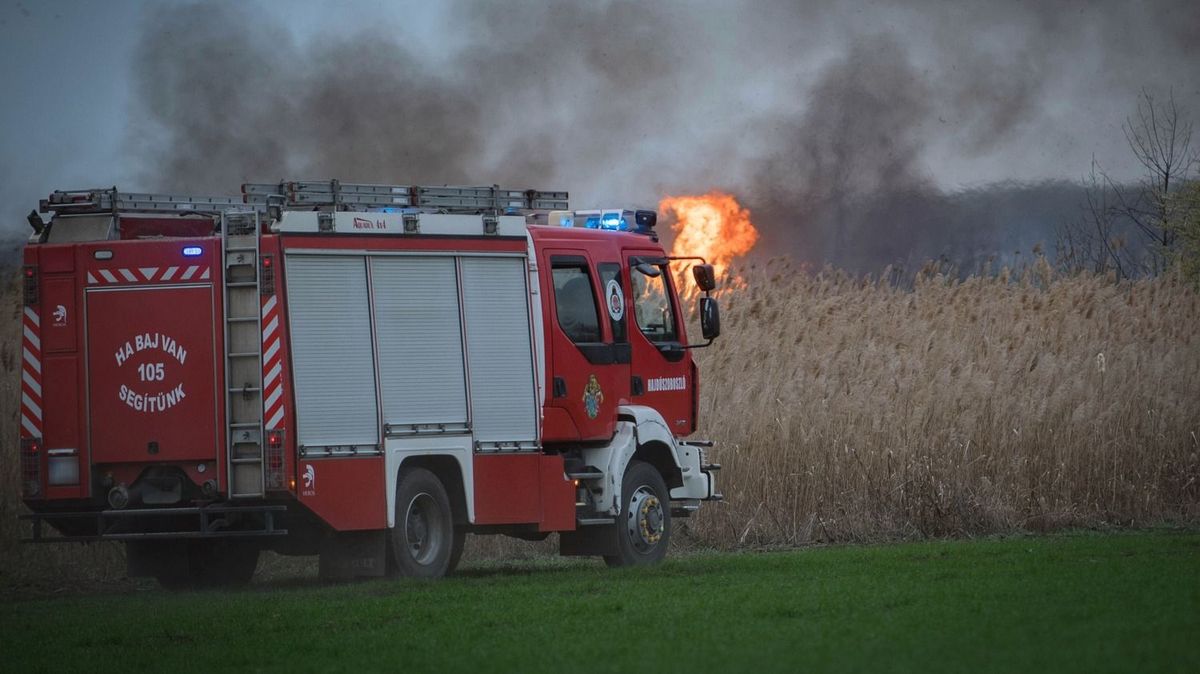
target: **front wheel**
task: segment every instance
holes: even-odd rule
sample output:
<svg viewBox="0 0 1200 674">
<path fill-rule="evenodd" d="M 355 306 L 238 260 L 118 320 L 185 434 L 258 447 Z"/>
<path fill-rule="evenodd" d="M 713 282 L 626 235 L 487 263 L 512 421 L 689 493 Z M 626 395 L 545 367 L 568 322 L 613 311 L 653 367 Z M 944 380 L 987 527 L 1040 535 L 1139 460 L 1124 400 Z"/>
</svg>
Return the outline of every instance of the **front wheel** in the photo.
<svg viewBox="0 0 1200 674">
<path fill-rule="evenodd" d="M 466 529 L 462 526 L 456 526 L 454 529 L 451 552 L 446 574 L 449 575 L 455 573 L 465 549 Z"/>
<path fill-rule="evenodd" d="M 400 575 L 421 578 L 440 578 L 450 571 L 454 556 L 456 538 L 449 499 L 444 487 L 436 475 L 426 469 L 416 468 L 405 472 L 397 485 L 395 508 L 395 526 L 391 532 L 392 555 Z"/>
<path fill-rule="evenodd" d="M 643 565 L 657 563 L 665 557 L 670 541 L 671 525 L 669 493 L 661 475 L 649 464 L 636 460 L 629 463 L 624 474 L 622 486 L 622 507 L 617 522 L 618 554 L 603 557 L 609 567 Z"/>
</svg>

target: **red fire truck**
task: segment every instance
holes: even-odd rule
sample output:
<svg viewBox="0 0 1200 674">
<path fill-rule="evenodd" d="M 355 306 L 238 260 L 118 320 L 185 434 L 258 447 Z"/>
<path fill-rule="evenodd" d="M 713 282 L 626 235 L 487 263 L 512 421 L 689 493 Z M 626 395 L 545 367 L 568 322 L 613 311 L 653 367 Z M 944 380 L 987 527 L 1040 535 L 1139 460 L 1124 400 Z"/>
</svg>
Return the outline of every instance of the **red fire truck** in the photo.
<svg viewBox="0 0 1200 674">
<path fill-rule="evenodd" d="M 689 258 L 698 291 L 703 344 L 688 344 L 679 288 L 657 236 L 653 210 L 570 211 L 566 193 L 496 188 L 350 184 L 324 181 L 244 185 L 241 197 L 219 198 L 127 193 L 105 189 L 54 192 L 29 219 L 35 230 L 24 253 L 24 324 L 20 456 L 30 542 L 123 540 L 131 575 L 155 576 L 164 586 L 229 585 L 250 580 L 261 550 L 319 556 L 322 576 L 338 578 L 386 573 L 437 578 L 455 569 L 467 534 L 501 534 L 537 541 L 557 531 L 562 555 L 601 555 L 611 566 L 651 563 L 665 556 L 673 517 L 688 516 L 705 500 L 719 500 L 703 442 L 684 440 L 697 428 L 698 374 L 689 349 L 710 344 L 720 331 L 712 268 Z"/>
</svg>

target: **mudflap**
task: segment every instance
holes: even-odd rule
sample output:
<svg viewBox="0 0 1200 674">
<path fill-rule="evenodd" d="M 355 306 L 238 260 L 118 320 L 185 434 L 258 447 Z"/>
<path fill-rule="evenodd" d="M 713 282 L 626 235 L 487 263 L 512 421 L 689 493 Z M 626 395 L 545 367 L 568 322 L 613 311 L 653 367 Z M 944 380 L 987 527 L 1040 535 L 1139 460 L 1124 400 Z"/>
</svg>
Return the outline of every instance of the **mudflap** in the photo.
<svg viewBox="0 0 1200 674">
<path fill-rule="evenodd" d="M 618 530 L 615 524 L 605 524 L 582 527 L 572 531 L 560 532 L 560 556 L 610 556 L 619 554 Z"/>
<path fill-rule="evenodd" d="M 328 581 L 343 581 L 361 578 L 381 577 L 385 575 L 386 568 L 387 530 L 370 530 L 368 531 L 353 531 L 333 532 L 322 538 L 319 554 L 319 578 Z"/>
</svg>

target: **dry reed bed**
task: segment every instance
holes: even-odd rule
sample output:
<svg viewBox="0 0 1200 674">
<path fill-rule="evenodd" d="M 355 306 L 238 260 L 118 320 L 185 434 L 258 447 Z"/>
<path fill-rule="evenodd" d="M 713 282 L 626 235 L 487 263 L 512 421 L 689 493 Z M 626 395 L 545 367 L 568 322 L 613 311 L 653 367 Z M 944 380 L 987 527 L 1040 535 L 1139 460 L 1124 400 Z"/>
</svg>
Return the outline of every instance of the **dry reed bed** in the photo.
<svg viewBox="0 0 1200 674">
<path fill-rule="evenodd" d="M 746 287 L 723 296 L 723 335 L 715 347 L 699 352 L 702 376 L 702 432 L 718 442 L 712 457 L 724 465 L 719 478 L 727 503 L 704 509 L 689 529 L 702 541 L 720 547 L 956 535 L 1100 524 L 1135 525 L 1173 520 L 1194 523 L 1200 516 L 1200 295 L 1173 276 L 1118 284 L 1100 277 L 1056 278 L 1044 262 L 1019 279 L 971 277 L 961 282 L 927 272 L 908 291 L 831 272 L 812 275 L 797 272 L 782 260 L 746 272 Z"/>
<path fill-rule="evenodd" d="M 719 477 L 728 502 L 703 508 L 676 540 L 724 548 L 985 533 L 1096 524 L 1134 525 L 1173 520 L 1194 524 L 1200 517 L 1200 295 L 1172 277 L 1118 284 L 1096 276 L 1055 280 L 1046 267 L 1021 279 L 973 277 L 961 282 L 926 274 L 910 291 L 854 279 L 830 271 L 810 276 L 780 261 L 745 271 L 747 287 L 722 294 L 724 334 L 711 349 L 697 351 L 702 371 L 702 435 L 718 441 L 712 457 L 725 465 Z M 20 296 L 16 275 L 4 278 L 0 398 L 0 588 L 32 583 L 70 586 L 120 579 L 124 569 L 117 545 L 18 547 L 16 517 L 20 511 L 17 448 L 20 348 Z M 531 548 L 482 539 L 471 544 L 472 556 L 509 556 L 550 551 L 546 545 Z"/>
</svg>

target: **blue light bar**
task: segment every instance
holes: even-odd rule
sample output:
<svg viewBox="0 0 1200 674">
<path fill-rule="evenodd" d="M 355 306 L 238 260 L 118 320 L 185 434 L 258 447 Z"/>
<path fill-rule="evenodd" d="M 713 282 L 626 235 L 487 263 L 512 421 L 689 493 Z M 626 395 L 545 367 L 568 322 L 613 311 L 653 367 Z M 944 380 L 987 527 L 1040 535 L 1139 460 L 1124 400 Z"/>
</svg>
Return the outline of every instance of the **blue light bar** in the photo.
<svg viewBox="0 0 1200 674">
<path fill-rule="evenodd" d="M 188 246 L 183 248 L 182 254 L 186 257 L 194 257 L 202 255 L 203 251 L 202 247 L 196 246 Z"/>
<path fill-rule="evenodd" d="M 624 232 L 634 231 L 642 234 L 651 233 L 655 220 L 655 213 L 651 211 L 637 211 L 626 209 L 597 209 L 584 211 L 566 212 L 553 216 L 558 219 L 561 226 L 568 227 L 572 226 L 605 231 Z"/>
<path fill-rule="evenodd" d="M 606 215 L 600 222 L 600 228 L 605 230 L 624 231 L 628 231 L 628 226 L 625 218 L 614 215 Z"/>
</svg>

